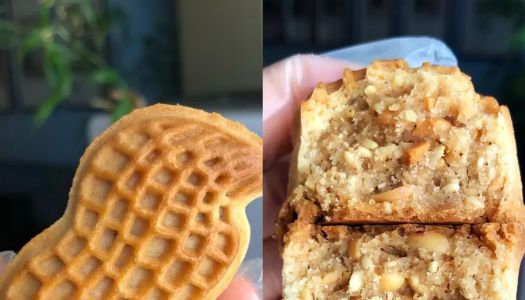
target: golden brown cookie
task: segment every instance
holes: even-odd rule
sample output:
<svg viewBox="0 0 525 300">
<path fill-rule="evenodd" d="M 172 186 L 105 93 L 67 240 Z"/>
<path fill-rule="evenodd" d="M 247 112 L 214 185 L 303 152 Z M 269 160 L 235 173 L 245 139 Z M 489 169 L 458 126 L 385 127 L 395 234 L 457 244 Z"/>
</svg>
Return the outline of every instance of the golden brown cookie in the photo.
<svg viewBox="0 0 525 300">
<path fill-rule="evenodd" d="M 314 202 L 321 210 L 324 223 L 398 222 L 449 223 L 513 222 L 523 220 L 523 198 L 513 129 L 508 110 L 493 98 L 476 94 L 469 77 L 454 67 L 444 67 L 425 64 L 419 68 L 409 68 L 403 60 L 375 61 L 367 69 L 356 71 L 346 70 L 341 81 L 330 84 L 319 84 L 309 99 L 302 104 L 294 132 L 294 150 L 290 172 L 290 194 L 299 187 L 305 200 Z M 292 206 L 302 205 L 293 201 Z"/>
<path fill-rule="evenodd" d="M 226 119 L 219 115 L 181 106 L 155 105 L 147 108 L 136 110 L 110 127 L 88 147 L 79 164 L 70 193 L 68 205 L 63 217 L 24 246 L 0 280 L 0 299 L 214 299 L 231 281 L 246 252 L 249 240 L 249 226 L 244 210 L 247 204 L 262 193 L 262 144 L 261 139 L 238 123 Z"/>
</svg>

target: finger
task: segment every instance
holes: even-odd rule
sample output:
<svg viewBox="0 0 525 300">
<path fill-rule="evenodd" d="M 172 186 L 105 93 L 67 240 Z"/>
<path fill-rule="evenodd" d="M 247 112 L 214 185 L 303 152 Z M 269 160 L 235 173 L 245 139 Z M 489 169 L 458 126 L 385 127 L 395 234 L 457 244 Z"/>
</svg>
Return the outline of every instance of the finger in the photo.
<svg viewBox="0 0 525 300">
<path fill-rule="evenodd" d="M 272 300 L 281 299 L 282 284 L 281 281 L 282 260 L 279 254 L 278 249 L 277 241 L 272 238 L 266 238 L 263 242 L 263 248 L 264 252 L 263 257 L 263 268 L 264 272 L 263 281 L 263 296 L 264 300 Z"/>
<path fill-rule="evenodd" d="M 15 252 L 11 251 L 2 251 L 4 252 L 0 252 L 0 274 L 2 274 L 4 272 L 8 265 L 16 255 Z"/>
<path fill-rule="evenodd" d="M 235 277 L 231 284 L 228 287 L 216 300 L 229 300 L 233 299 L 246 300 L 260 300 L 259 296 L 257 295 L 256 288 L 251 282 L 243 277 Z"/>
<path fill-rule="evenodd" d="M 290 151 L 291 147 L 290 134 L 292 121 L 301 101 L 304 101 L 319 82 L 331 82 L 341 78 L 344 69 L 353 66 L 347 62 L 320 56 L 312 55 L 296 55 L 266 68 L 263 70 L 263 111 L 264 133 L 264 155 L 265 167 L 281 155 Z"/>
<path fill-rule="evenodd" d="M 283 157 L 273 164 L 272 167 L 264 171 L 264 189 L 263 193 L 264 197 L 263 206 L 264 211 L 263 228 L 263 237 L 265 238 L 270 236 L 274 233 L 275 221 L 278 215 L 282 203 L 286 198 L 288 178 L 289 157 Z"/>
</svg>

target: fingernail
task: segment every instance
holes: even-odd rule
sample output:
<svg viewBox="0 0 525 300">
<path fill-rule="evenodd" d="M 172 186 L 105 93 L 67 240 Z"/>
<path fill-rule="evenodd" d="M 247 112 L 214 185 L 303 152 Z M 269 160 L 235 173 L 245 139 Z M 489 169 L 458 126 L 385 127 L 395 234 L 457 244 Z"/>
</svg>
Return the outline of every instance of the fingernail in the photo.
<svg viewBox="0 0 525 300">
<path fill-rule="evenodd" d="M 262 282 L 262 276 L 263 262 L 262 258 L 256 257 L 258 258 L 254 258 L 244 261 L 239 269 L 237 273 L 238 276 L 245 278 L 252 282 L 256 284 Z"/>
<path fill-rule="evenodd" d="M 9 251 L 4 251 L 0 252 L 0 261 L 2 262 L 6 262 L 6 263 L 11 261 L 16 255 L 17 254 L 13 251 Z"/>
</svg>

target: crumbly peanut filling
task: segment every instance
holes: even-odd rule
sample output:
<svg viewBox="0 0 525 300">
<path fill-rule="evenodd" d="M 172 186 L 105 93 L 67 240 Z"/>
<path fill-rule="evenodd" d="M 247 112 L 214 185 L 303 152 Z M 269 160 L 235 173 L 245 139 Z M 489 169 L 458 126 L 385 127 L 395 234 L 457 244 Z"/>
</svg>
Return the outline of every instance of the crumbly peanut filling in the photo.
<svg viewBox="0 0 525 300">
<path fill-rule="evenodd" d="M 452 209 L 471 216 L 482 216 L 489 204 L 488 193 L 499 193 L 503 184 L 506 170 L 512 169 L 506 165 L 508 153 L 502 132 L 505 120 L 495 99 L 476 94 L 468 77 L 455 69 L 422 68 L 418 69 L 392 68 L 379 64 L 368 67 L 365 80 L 352 82 L 330 94 L 317 91 L 313 96 L 319 107 L 308 112 L 318 124 L 303 124 L 304 148 L 300 153 L 299 161 L 305 161 L 303 184 L 324 210 L 352 208 L 358 210 L 385 213 L 427 212 L 438 209 Z M 495 194 L 489 197 L 499 197 Z"/>
<path fill-rule="evenodd" d="M 505 258 L 509 250 L 503 244 L 492 250 L 476 236 L 465 230 L 437 226 L 426 230 L 406 232 L 402 230 L 387 230 L 381 233 L 375 233 L 367 231 L 351 230 L 336 238 L 321 237 L 300 242 L 290 242 L 284 249 L 284 299 L 475 299 L 506 299 L 505 289 L 510 273 Z"/>
</svg>

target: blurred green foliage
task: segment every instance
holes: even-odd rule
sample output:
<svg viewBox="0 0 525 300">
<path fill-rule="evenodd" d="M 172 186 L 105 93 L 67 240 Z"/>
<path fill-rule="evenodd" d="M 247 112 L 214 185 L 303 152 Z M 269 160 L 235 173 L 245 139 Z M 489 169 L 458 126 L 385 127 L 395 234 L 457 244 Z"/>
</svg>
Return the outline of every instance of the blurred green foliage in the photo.
<svg viewBox="0 0 525 300">
<path fill-rule="evenodd" d="M 513 28 L 513 32 L 510 38 L 509 48 L 513 66 L 510 71 L 505 74 L 501 88 L 501 93 L 506 102 L 512 102 L 515 108 L 524 111 L 523 101 L 525 98 L 525 89 L 523 89 L 525 82 L 525 73 L 524 69 L 525 65 L 524 57 L 525 51 L 525 2 L 521 0 L 481 0 L 479 3 L 480 10 L 486 13 L 499 15 L 512 22 Z"/>
<path fill-rule="evenodd" d="M 511 37 L 511 41 L 510 45 L 511 49 L 518 51 L 525 50 L 525 2 L 521 0 L 481 0 L 480 3 L 480 7 L 482 11 L 487 12 L 498 14 L 512 21 L 515 29 Z"/>
<path fill-rule="evenodd" d="M 133 102 L 131 89 L 126 82 L 105 60 L 104 54 L 110 30 L 123 21 L 123 16 L 115 11 L 108 11 L 100 12 L 95 3 L 89 0 L 40 0 L 39 5 L 39 15 L 37 24 L 23 24 L 6 20 L 0 20 L 0 47 L 16 51 L 18 59 L 22 61 L 32 52 L 39 52 L 42 56 L 42 65 L 45 77 L 51 92 L 38 108 L 34 119 L 39 124 L 43 123 L 52 113 L 59 104 L 71 95 L 73 83 L 80 74 L 89 74 L 88 78 L 98 85 L 110 90 L 118 90 L 118 98 L 112 98 L 113 103 L 109 107 L 112 111 L 112 120 L 117 120 L 130 111 L 137 104 Z"/>
</svg>

